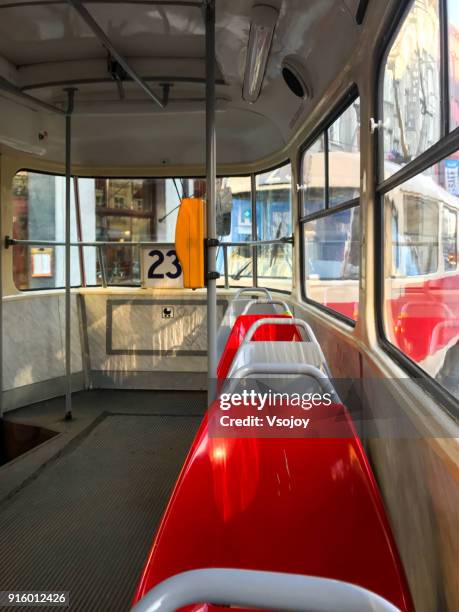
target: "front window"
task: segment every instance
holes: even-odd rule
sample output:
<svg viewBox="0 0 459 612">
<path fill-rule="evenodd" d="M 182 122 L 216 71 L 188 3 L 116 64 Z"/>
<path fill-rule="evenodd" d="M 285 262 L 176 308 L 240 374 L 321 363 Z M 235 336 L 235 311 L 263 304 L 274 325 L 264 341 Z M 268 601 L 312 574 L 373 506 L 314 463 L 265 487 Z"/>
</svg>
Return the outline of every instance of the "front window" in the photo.
<svg viewBox="0 0 459 612">
<path fill-rule="evenodd" d="M 13 238 L 20 240 L 35 240 L 61 243 L 65 241 L 65 177 L 21 171 L 14 177 L 12 187 L 13 231 Z M 16 246 L 13 251 L 13 275 L 15 283 L 19 290 L 36 289 L 53 289 L 65 286 L 65 246 L 41 246 Z M 71 247 L 71 286 L 81 285 L 81 263 L 77 247 Z M 78 240 L 76 225 L 75 198 L 71 199 L 71 241 Z"/>
<path fill-rule="evenodd" d="M 256 221 L 257 239 L 264 241 L 274 240 L 292 236 L 291 165 L 287 164 L 279 168 L 256 176 Z M 292 244 L 268 244 L 257 246 L 257 268 L 258 284 L 263 287 L 267 287 L 290 291 L 292 287 Z"/>
<path fill-rule="evenodd" d="M 71 247 L 71 286 L 99 286 L 103 285 L 138 286 L 142 284 L 142 263 L 144 252 L 155 244 L 171 244 L 175 242 L 175 230 L 182 197 L 206 197 L 206 180 L 194 178 L 73 178 L 71 187 L 71 242 L 78 244 Z M 290 164 L 255 177 L 240 176 L 217 178 L 217 232 L 220 242 L 238 244 L 218 247 L 217 266 L 223 282 L 226 270 L 228 286 L 252 286 L 258 278 L 260 284 L 275 289 L 290 290 L 292 282 L 292 248 L 290 244 L 258 247 L 243 243 L 259 239 L 269 240 L 290 237 L 292 232 L 291 185 Z M 45 245 L 15 245 L 13 249 L 13 278 L 19 290 L 64 288 L 65 281 L 65 180 L 63 176 L 21 171 L 14 178 L 12 187 L 13 237 L 18 240 L 45 241 Z M 252 180 L 257 184 L 257 192 L 252 194 Z M 91 243 L 87 247 L 77 243 Z"/>
<path fill-rule="evenodd" d="M 252 240 L 252 209 L 251 176 L 231 177 L 217 179 L 217 234 L 221 243 L 242 243 Z M 237 246 L 219 247 L 217 251 L 217 269 L 223 281 L 226 267 L 229 286 L 253 286 L 254 282 L 253 275 L 253 254 L 251 245 L 243 245 Z"/>
<path fill-rule="evenodd" d="M 72 187 L 71 242 L 105 242 L 100 248 L 75 246 L 71 248 L 71 286 L 85 285 L 90 286 L 102 285 L 104 276 L 109 285 L 139 286 L 141 282 L 141 243 L 158 242 L 173 243 L 175 239 L 175 228 L 181 197 L 204 194 L 205 183 L 199 179 L 162 179 L 74 178 Z M 17 174 L 13 181 L 13 237 L 18 239 L 65 242 L 65 177 L 25 171 Z M 65 285 L 65 246 L 15 246 L 13 253 L 15 285 L 21 290 L 59 288 Z"/>
</svg>

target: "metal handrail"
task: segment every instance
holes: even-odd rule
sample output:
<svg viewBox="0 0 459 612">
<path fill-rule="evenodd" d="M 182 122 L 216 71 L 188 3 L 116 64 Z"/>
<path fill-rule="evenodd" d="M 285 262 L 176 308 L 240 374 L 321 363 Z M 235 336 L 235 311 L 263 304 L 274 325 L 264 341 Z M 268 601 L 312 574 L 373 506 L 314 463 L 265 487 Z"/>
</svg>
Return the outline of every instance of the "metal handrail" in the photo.
<svg viewBox="0 0 459 612">
<path fill-rule="evenodd" d="M 260 609 L 283 610 L 294 612 L 333 612 L 337 610 L 341 612 L 399 612 L 395 606 L 379 595 L 362 587 L 349 583 L 333 579 L 285 573 L 235 569 L 224 569 L 217 568 L 193 570 L 181 573 L 165 580 L 148 592 L 133 608 L 132 612 L 172 612 L 188 605 L 211 602 L 215 605 L 245 607 Z"/>
<path fill-rule="evenodd" d="M 165 247 L 174 245 L 170 242 L 140 241 L 72 241 L 69 246 L 76 247 L 104 247 L 108 246 L 127 247 L 135 247 L 163 246 Z M 56 246 L 64 246 L 67 244 L 63 241 L 38 240 L 16 239 L 6 236 L 5 239 L 5 248 L 7 249 L 11 246 L 47 246 L 51 247 Z"/>
<path fill-rule="evenodd" d="M 140 241 L 71 241 L 69 247 L 91 247 L 96 248 L 99 262 L 102 279 L 102 285 L 105 289 L 108 285 L 104 256 L 104 249 L 107 247 L 136 247 L 140 248 L 157 247 L 167 247 L 174 246 L 174 243 L 168 242 Z M 227 249 L 234 246 L 258 245 L 273 244 L 288 244 L 292 240 L 289 238 L 282 238 L 273 240 L 259 241 L 220 243 L 219 246 L 223 247 L 224 259 L 224 270 L 225 288 L 229 289 L 229 271 Z M 51 247 L 66 247 L 66 241 L 17 239 L 5 236 L 4 246 L 7 250 L 10 246 Z M 238 297 L 239 293 L 246 291 L 257 291 L 266 293 L 271 298 L 269 291 L 263 288 L 242 288 L 236 295 L 235 299 L 245 299 Z"/>
<path fill-rule="evenodd" d="M 301 319 L 295 318 L 282 318 L 266 317 L 256 321 L 252 324 L 244 337 L 234 358 L 233 362 L 235 362 L 244 346 L 251 341 L 257 330 L 264 325 L 294 325 L 303 329 L 307 334 L 317 351 L 321 361 L 324 372 L 329 378 L 331 375 L 323 351 L 310 325 Z"/>
<path fill-rule="evenodd" d="M 315 366 L 309 364 L 299 363 L 270 363 L 256 362 L 249 365 L 241 367 L 233 373 L 224 388 L 224 393 L 232 394 L 234 390 L 239 385 L 241 380 L 250 376 L 261 374 L 270 375 L 280 375 L 284 376 L 291 375 L 307 376 L 315 379 L 318 384 L 325 392 L 330 394 L 335 403 L 341 403 L 339 396 L 329 378 L 325 373 Z"/>
<path fill-rule="evenodd" d="M 245 288 L 242 288 L 237 291 L 233 299 L 236 300 L 240 299 L 241 295 L 244 293 L 255 293 L 253 292 L 264 293 L 267 297 L 268 299 L 272 299 L 272 296 L 269 290 L 265 288 L 257 287 L 249 287 Z"/>
<path fill-rule="evenodd" d="M 174 243 L 166 242 L 142 241 L 91 241 L 87 242 L 83 241 L 74 241 L 69 244 L 72 246 L 91 246 L 95 247 L 100 246 L 148 246 L 171 245 Z M 65 246 L 65 241 L 38 240 L 20 239 L 16 239 L 6 235 L 5 240 L 5 248 L 9 248 L 9 246 Z M 218 246 L 224 248 L 255 245 L 291 244 L 289 238 L 258 241 L 220 242 Z"/>
<path fill-rule="evenodd" d="M 287 313 L 292 314 L 291 310 L 285 301 L 272 299 L 266 300 L 253 300 L 247 304 L 242 314 L 246 315 L 254 305 L 279 305 L 283 307 Z"/>
<path fill-rule="evenodd" d="M 293 245 L 293 237 L 282 237 L 282 238 L 262 240 L 252 240 L 236 242 L 225 242 L 219 241 L 218 247 L 228 247 L 249 246 L 277 245 L 276 244 L 282 245 L 289 244 Z"/>
</svg>

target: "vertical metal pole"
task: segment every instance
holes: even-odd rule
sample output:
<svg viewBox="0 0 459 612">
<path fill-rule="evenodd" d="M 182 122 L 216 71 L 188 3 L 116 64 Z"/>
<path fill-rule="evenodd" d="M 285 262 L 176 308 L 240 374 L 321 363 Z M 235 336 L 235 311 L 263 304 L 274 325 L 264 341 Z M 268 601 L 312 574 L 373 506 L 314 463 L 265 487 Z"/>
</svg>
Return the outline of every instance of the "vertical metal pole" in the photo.
<svg viewBox="0 0 459 612">
<path fill-rule="evenodd" d="M 105 264 L 105 260 L 104 255 L 103 246 L 98 246 L 97 249 L 97 253 L 99 260 L 99 264 L 100 268 L 101 276 L 102 287 L 105 288 L 107 287 L 107 278 Z"/>
<path fill-rule="evenodd" d="M 252 173 L 251 178 L 251 202 L 252 224 L 252 241 L 258 241 L 257 232 L 257 200 L 256 179 L 256 175 Z M 252 261 L 253 283 L 253 287 L 258 287 L 258 246 L 252 246 Z"/>
<path fill-rule="evenodd" d="M 222 245 L 223 251 L 224 265 L 225 289 L 229 289 L 229 279 L 228 258 L 228 248 L 224 245 Z"/>
<path fill-rule="evenodd" d="M 207 238 L 211 241 L 217 239 L 216 224 L 216 135 L 215 112 L 215 0 L 205 0 L 206 42 L 206 159 L 207 195 L 206 204 L 207 226 Z M 216 386 L 217 358 L 217 283 L 213 273 L 216 269 L 216 246 L 208 246 L 207 251 L 207 269 L 208 273 L 207 286 L 207 322 L 208 364 L 208 403 L 212 402 L 215 396 Z"/>
<path fill-rule="evenodd" d="M 0 244 L 0 249 L 0 418 L 3 418 L 3 413 L 4 409 L 3 402 L 3 276 L 4 244 Z M 0 203 L 2 204 L 0 207 L 0 236 L 3 236 L 3 202 L 0 194 Z M 0 165 L 1 163 L 1 154 L 0 156 Z M 11 253 L 11 258 L 13 257 L 13 253 Z"/>
<path fill-rule="evenodd" d="M 83 242 L 82 222 L 81 215 L 80 203 L 79 190 L 79 179 L 75 176 L 73 179 L 74 189 L 75 209 L 76 217 L 77 239 L 78 242 Z M 81 283 L 82 287 L 86 287 L 86 277 L 84 255 L 84 247 L 80 245 L 78 248 L 79 252 L 79 260 Z"/>
<path fill-rule="evenodd" d="M 68 100 L 67 108 L 65 118 L 65 228 L 65 372 L 66 382 L 65 405 L 65 420 L 72 420 L 72 414 L 71 354 L 71 244 L 71 140 L 71 120 L 74 104 L 74 88 L 66 89 Z"/>
</svg>

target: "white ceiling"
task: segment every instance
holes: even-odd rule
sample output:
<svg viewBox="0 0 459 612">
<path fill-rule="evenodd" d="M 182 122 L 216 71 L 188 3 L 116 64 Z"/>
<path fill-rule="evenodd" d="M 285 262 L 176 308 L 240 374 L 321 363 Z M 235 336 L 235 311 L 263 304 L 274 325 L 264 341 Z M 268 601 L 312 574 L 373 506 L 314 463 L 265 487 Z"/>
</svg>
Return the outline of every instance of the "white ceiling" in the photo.
<svg viewBox="0 0 459 612">
<path fill-rule="evenodd" d="M 73 84 L 77 87 L 74 124 L 74 162 L 83 165 L 193 165 L 204 163 L 205 31 L 202 10 L 194 6 L 159 6 L 154 3 L 87 2 L 86 7 L 117 48 L 139 74 L 143 75 L 158 96 L 162 95 L 160 82 L 171 81 L 170 104 L 162 111 L 133 83 L 123 83 L 124 97 L 121 101 L 118 89 L 107 70 L 107 52 L 73 8 L 62 2 L 21 6 L 11 6 L 15 2 L 0 0 L 0 74 L 28 93 L 54 104 L 65 104 L 65 84 Z M 217 36 L 218 158 L 220 163 L 250 163 L 279 151 L 288 143 L 296 126 L 291 123 L 301 103 L 286 87 L 281 76 L 281 60 L 292 53 L 301 59 L 314 93 L 310 106 L 338 74 L 352 55 L 361 32 L 354 19 L 358 0 L 262 0 L 280 11 L 262 92 L 258 101 L 252 106 L 242 100 L 242 85 L 250 21 L 251 0 L 216 0 L 217 18 Z M 0 102 L 0 141 L 3 135 L 34 143 L 40 130 L 47 130 L 46 155 L 53 160 L 61 160 L 63 155 L 63 120 L 41 111 L 33 113 L 34 118 L 21 118 L 28 110 L 3 96 Z"/>
</svg>

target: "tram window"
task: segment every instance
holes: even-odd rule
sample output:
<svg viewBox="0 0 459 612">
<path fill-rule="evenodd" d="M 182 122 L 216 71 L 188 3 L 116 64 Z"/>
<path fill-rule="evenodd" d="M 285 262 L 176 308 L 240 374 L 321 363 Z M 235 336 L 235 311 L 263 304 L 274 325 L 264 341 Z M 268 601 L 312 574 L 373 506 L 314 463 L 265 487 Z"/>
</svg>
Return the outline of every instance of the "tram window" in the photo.
<svg viewBox="0 0 459 612">
<path fill-rule="evenodd" d="M 329 207 L 335 206 L 359 197 L 360 173 L 360 103 L 358 98 L 346 109 L 330 127 L 328 131 L 328 162 L 329 184 Z"/>
<path fill-rule="evenodd" d="M 458 249 L 457 240 L 457 211 L 456 211 L 444 206 L 442 213 L 442 243 L 443 265 L 445 271 L 452 271 L 457 269 L 457 253 Z"/>
<path fill-rule="evenodd" d="M 438 222 L 439 216 L 438 203 L 424 197 L 420 194 L 407 193 L 401 188 L 387 194 L 386 199 L 387 204 L 391 209 L 392 218 L 391 222 L 393 247 L 392 266 L 392 277 L 420 276 L 436 272 L 438 268 Z"/>
<path fill-rule="evenodd" d="M 107 245 L 98 256 L 93 249 L 84 249 L 85 259 L 86 283 L 90 285 L 102 285 L 102 269 L 99 256 L 103 256 L 107 284 L 112 285 L 139 286 L 141 282 L 140 249 L 136 246 L 131 246 L 123 243 L 138 242 L 158 242 L 173 243 L 175 239 L 175 229 L 179 206 L 182 197 L 201 195 L 205 188 L 204 181 L 196 179 L 152 178 L 141 179 L 107 178 L 86 179 L 78 178 L 81 213 L 83 241 L 119 242 L 119 245 Z"/>
<path fill-rule="evenodd" d="M 21 171 L 13 177 L 12 192 L 13 238 L 22 240 L 53 241 L 61 242 L 65 240 L 65 177 L 25 171 Z M 49 246 L 33 245 L 31 246 L 15 246 L 13 250 L 13 279 L 16 286 L 20 290 L 61 288 L 65 286 L 65 246 Z M 71 285 L 77 286 L 81 285 L 79 251 L 74 246 L 71 250 Z M 77 240 L 76 227 L 75 202 L 72 196 L 71 207 L 71 223 L 72 231 L 71 240 Z"/>
<path fill-rule="evenodd" d="M 165 179 L 161 178 L 135 179 L 103 178 L 75 178 L 74 187 L 71 191 L 71 240 L 89 242 L 99 241 L 119 243 L 104 246 L 98 253 L 94 247 L 71 247 L 71 286 L 81 286 L 80 266 L 84 263 L 84 277 L 86 285 L 101 285 L 104 269 L 108 285 L 139 286 L 141 281 L 140 260 L 140 248 L 124 243 L 139 242 L 174 242 L 176 221 L 181 198 L 185 196 L 204 196 L 206 183 L 201 179 Z M 12 188 L 13 236 L 19 239 L 57 241 L 65 241 L 65 180 L 62 176 L 20 171 L 14 178 Z M 38 252 L 35 246 L 25 247 L 15 246 L 13 250 L 13 272 L 15 285 L 22 290 L 40 288 L 49 289 L 64 287 L 64 247 L 52 247 Z M 78 194 L 78 216 L 75 205 L 75 190 Z"/>
<path fill-rule="evenodd" d="M 359 206 L 348 209 L 334 212 L 303 224 L 306 284 L 306 291 L 308 298 L 352 320 L 357 320 L 359 299 L 360 237 L 360 223 Z"/>
<path fill-rule="evenodd" d="M 291 164 L 287 164 L 276 169 L 256 176 L 256 228 L 258 240 L 271 240 L 292 236 L 292 212 L 291 191 L 292 179 Z M 290 291 L 292 287 L 292 246 L 288 244 L 275 244 L 257 246 L 257 273 L 259 286 L 275 289 Z"/>
<path fill-rule="evenodd" d="M 251 180 L 250 176 L 238 176 L 217 179 L 217 231 L 219 240 L 224 243 L 233 242 L 243 242 L 252 240 L 252 211 Z M 253 286 L 253 261 L 252 246 L 219 247 L 217 251 L 217 270 L 220 274 L 223 282 L 225 271 L 225 250 L 226 252 L 226 262 L 228 273 L 228 282 L 230 286 Z"/>
<path fill-rule="evenodd" d="M 306 298 L 323 306 L 353 321 L 357 320 L 359 297 L 360 244 L 360 215 L 357 201 L 360 195 L 360 98 L 357 97 L 328 127 L 321 138 L 303 155 L 302 170 L 303 182 L 308 178 L 307 168 L 312 165 L 309 159 L 314 148 L 319 141 L 325 143 L 324 166 L 324 175 L 322 179 L 309 179 L 310 184 L 320 180 L 323 187 L 323 206 L 311 205 L 308 201 L 309 186 L 306 182 L 301 186 L 303 206 L 303 216 L 301 220 L 303 243 Z"/>
<path fill-rule="evenodd" d="M 457 353 L 455 349 L 459 336 L 459 290 L 457 274 L 450 274 L 457 269 L 457 236 L 458 230 L 457 211 L 459 207 L 459 177 L 456 164 L 452 164 L 459 155 L 459 151 L 449 159 L 441 161 L 423 173 L 402 183 L 384 195 L 385 236 L 385 253 L 384 310 L 386 337 L 392 344 L 453 393 L 457 395 Z M 451 175 L 452 165 L 455 169 L 455 181 Z"/>
<path fill-rule="evenodd" d="M 439 0 L 416 0 L 412 5 L 389 51 L 384 69 L 383 117 L 384 127 L 384 156 L 386 161 L 385 168 L 385 177 L 389 176 L 400 170 L 401 166 L 409 162 L 431 147 L 441 137 L 440 28 L 440 13 Z M 451 0 L 452 5 L 457 0 Z"/>
<path fill-rule="evenodd" d="M 448 24 L 449 38 L 448 42 L 449 54 L 450 93 L 450 102 L 451 106 L 450 117 L 450 126 L 452 130 L 459 126 L 459 3 L 455 0 L 448 0 L 447 10 L 448 14 Z"/>
<path fill-rule="evenodd" d="M 302 195 L 303 216 L 309 215 L 324 209 L 326 206 L 326 198 L 325 194 L 326 184 L 326 165 L 325 142 L 324 134 L 322 135 L 304 152 L 301 164 L 302 183 L 301 187 Z"/>
</svg>

